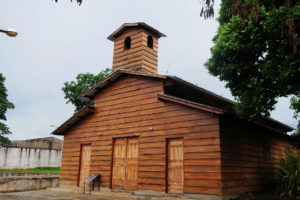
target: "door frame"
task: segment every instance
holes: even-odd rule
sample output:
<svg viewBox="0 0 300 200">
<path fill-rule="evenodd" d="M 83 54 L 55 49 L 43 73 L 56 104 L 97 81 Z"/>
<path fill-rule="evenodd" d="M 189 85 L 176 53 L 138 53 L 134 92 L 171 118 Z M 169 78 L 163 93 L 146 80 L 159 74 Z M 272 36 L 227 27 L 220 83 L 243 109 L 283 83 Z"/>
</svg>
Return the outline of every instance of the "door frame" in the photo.
<svg viewBox="0 0 300 200">
<path fill-rule="evenodd" d="M 92 144 L 90 143 L 81 143 L 80 145 L 80 149 L 79 164 L 78 170 L 77 181 L 77 187 L 80 187 L 80 176 L 82 165 L 81 167 L 82 156 L 83 158 L 82 152 L 83 146 L 92 146 Z"/>
<path fill-rule="evenodd" d="M 127 136 L 123 137 L 116 137 L 112 138 L 113 142 L 112 140 L 112 148 L 111 163 L 111 168 L 110 183 L 109 188 L 112 189 L 113 189 L 113 171 L 114 161 L 115 143 L 117 139 L 126 139 L 126 158 L 127 156 L 127 142 L 129 138 L 137 138 L 139 143 L 140 143 L 139 138 L 139 136 L 130 136 L 126 137 Z M 139 163 L 138 165 L 138 171 L 139 169 Z M 138 156 L 138 160 L 139 162 L 139 158 Z M 125 172 L 126 174 L 126 171 Z M 138 188 L 137 189 L 138 191 Z"/>
<path fill-rule="evenodd" d="M 185 165 L 184 162 L 184 137 L 169 137 L 171 138 L 166 138 L 166 143 L 165 141 L 166 147 L 165 145 L 166 153 L 166 160 L 165 158 L 166 163 L 166 167 L 165 171 L 166 169 L 165 184 L 165 191 L 168 195 L 169 191 L 169 169 L 168 171 L 169 165 L 169 141 L 172 140 L 181 139 L 183 143 L 183 190 L 182 194 L 184 194 L 184 180 L 185 182 L 184 173 L 185 175 L 184 170 Z"/>
</svg>

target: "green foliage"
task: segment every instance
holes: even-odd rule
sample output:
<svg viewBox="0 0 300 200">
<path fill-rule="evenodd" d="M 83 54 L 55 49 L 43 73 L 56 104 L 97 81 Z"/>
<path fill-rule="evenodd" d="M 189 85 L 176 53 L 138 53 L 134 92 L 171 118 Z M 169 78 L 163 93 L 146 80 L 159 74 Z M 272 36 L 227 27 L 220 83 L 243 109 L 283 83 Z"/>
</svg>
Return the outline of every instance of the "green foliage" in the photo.
<svg viewBox="0 0 300 200">
<path fill-rule="evenodd" d="M 2 144 L 6 145 L 10 145 L 11 144 L 11 140 L 7 137 L 3 136 L 0 136 L 0 146 Z"/>
<path fill-rule="evenodd" d="M 99 74 L 95 75 L 90 73 L 81 74 L 77 74 L 76 81 L 66 82 L 65 81 L 64 86 L 62 89 L 65 94 L 65 97 L 64 97 L 67 101 L 67 103 L 72 103 L 75 107 L 75 111 L 73 112 L 77 112 L 85 106 L 91 104 L 91 102 L 89 102 L 83 101 L 77 98 L 79 96 L 85 92 L 99 82 L 104 79 L 111 74 L 112 70 L 108 68 L 104 70 L 102 70 Z"/>
<path fill-rule="evenodd" d="M 298 128 L 298 132 L 293 133 L 291 136 L 293 139 L 293 145 L 295 145 L 299 150 L 300 148 L 300 139 L 299 126 Z"/>
<path fill-rule="evenodd" d="M 296 198 L 294 197 L 300 196 L 300 150 L 296 153 L 295 153 L 289 149 L 285 157 L 281 157 L 279 161 L 278 169 L 277 174 L 278 183 L 277 190 L 278 195 L 281 197 Z"/>
<path fill-rule="evenodd" d="M 294 24 L 299 24 L 300 20 L 300 1 L 295 3 L 290 5 L 285 5 L 285 1 L 261 1 L 249 0 L 250 3 L 256 3 L 253 7 L 254 12 L 248 15 L 244 18 L 239 15 L 229 14 L 228 9 L 232 8 L 234 0 L 223 0 L 220 11 L 220 16 L 219 20 L 220 24 L 217 34 L 214 38 L 214 46 L 211 50 L 212 56 L 205 64 L 211 74 L 226 82 L 226 87 L 230 88 L 232 95 L 236 98 L 237 102 L 235 109 L 240 116 L 247 118 L 252 118 L 262 114 L 268 116 L 275 106 L 279 97 L 286 97 L 290 95 L 295 95 L 299 97 L 300 79 L 300 51 L 296 47 L 296 52 L 285 32 L 289 30 L 296 32 L 295 38 L 300 35 L 299 27 L 294 26 L 291 28 L 289 22 L 292 20 Z"/>
<path fill-rule="evenodd" d="M 7 90 L 4 84 L 5 82 L 5 77 L 0 73 L 0 144 L 10 144 L 10 140 L 6 137 L 3 135 L 7 135 L 12 133 L 9 130 L 9 129 L 6 124 L 4 124 L 1 120 L 6 121 L 6 115 L 5 115 L 8 109 L 13 109 L 14 107 L 13 103 L 9 102 L 7 99 Z"/>
<path fill-rule="evenodd" d="M 60 173 L 61 168 L 59 167 L 51 167 L 47 166 L 45 167 L 28 168 L 24 169 L 20 168 L 21 169 L 0 169 L 0 172 L 6 172 L 15 173 L 19 172 L 26 173 Z"/>
</svg>

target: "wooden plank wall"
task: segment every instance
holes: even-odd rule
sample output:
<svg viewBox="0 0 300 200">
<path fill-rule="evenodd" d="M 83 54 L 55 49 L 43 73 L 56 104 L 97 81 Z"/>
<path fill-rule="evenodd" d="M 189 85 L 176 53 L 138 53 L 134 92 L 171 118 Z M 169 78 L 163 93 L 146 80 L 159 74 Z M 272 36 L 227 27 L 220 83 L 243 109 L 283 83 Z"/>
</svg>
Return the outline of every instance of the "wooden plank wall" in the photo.
<svg viewBox="0 0 300 200">
<path fill-rule="evenodd" d="M 141 28 L 132 28 L 127 30 L 115 39 L 114 43 L 113 66 L 113 70 L 120 69 L 137 70 L 135 69 L 141 68 L 145 71 L 153 73 L 157 73 L 158 53 L 158 37 Z M 126 37 L 131 37 L 131 48 L 127 50 L 123 48 Z M 149 35 L 153 37 L 153 49 L 147 47 L 147 39 Z"/>
<path fill-rule="evenodd" d="M 61 184 L 65 184 L 76 185 L 78 173 L 80 153 L 80 143 L 92 143 L 91 168 L 90 173 L 100 173 L 102 177 L 101 181 L 102 187 L 111 187 L 112 147 L 113 138 L 124 137 L 139 136 L 139 175 L 138 184 L 139 189 L 162 191 L 166 191 L 166 174 L 167 138 L 184 138 L 184 193 L 191 193 L 214 194 L 221 194 L 221 177 L 220 156 L 219 123 L 218 118 L 212 114 L 177 104 L 158 100 L 155 92 L 163 92 L 163 84 L 162 80 L 151 78 L 128 75 L 123 75 L 120 79 L 106 88 L 96 95 L 94 102 L 95 102 L 96 112 L 69 130 L 65 137 L 64 144 L 63 159 L 61 177 Z M 153 130 L 149 130 L 150 126 Z"/>
<path fill-rule="evenodd" d="M 251 123 L 247 123 L 236 118 L 226 116 L 221 118 L 220 122 L 221 136 L 221 154 L 222 158 L 221 162 L 222 166 L 222 194 L 225 195 L 237 193 L 260 191 L 270 188 L 275 182 L 274 177 L 278 160 L 288 147 L 293 148 L 287 137 L 284 137 L 276 132 L 271 131 L 267 129 Z"/>
</svg>

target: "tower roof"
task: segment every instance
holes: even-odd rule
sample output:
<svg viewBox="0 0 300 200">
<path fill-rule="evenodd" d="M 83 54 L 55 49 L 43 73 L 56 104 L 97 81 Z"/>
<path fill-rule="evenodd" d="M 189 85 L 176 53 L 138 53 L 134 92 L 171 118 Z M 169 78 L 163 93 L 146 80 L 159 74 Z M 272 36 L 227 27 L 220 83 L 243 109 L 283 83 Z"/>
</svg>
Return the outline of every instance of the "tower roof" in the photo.
<svg viewBox="0 0 300 200">
<path fill-rule="evenodd" d="M 130 28 L 137 27 L 143 28 L 147 30 L 151 33 L 159 37 L 166 37 L 166 35 L 160 32 L 154 28 L 150 26 L 143 22 L 139 22 L 135 23 L 125 23 L 115 31 L 109 36 L 106 38 L 108 39 L 112 41 L 113 41 L 120 35 L 125 31 Z"/>
</svg>

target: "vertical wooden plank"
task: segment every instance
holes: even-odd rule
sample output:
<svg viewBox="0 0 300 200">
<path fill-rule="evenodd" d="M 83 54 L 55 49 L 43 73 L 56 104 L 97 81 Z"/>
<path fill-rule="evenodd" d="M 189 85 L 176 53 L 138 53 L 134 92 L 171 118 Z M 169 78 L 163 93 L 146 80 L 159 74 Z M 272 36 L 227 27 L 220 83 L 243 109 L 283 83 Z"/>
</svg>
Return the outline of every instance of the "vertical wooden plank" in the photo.
<svg viewBox="0 0 300 200">
<path fill-rule="evenodd" d="M 80 171 L 79 186 L 83 186 L 84 182 L 84 180 L 88 178 L 89 176 L 90 165 L 91 151 L 91 145 L 89 144 L 85 144 L 81 146 L 81 154 Z"/>
<path fill-rule="evenodd" d="M 138 188 L 138 163 L 139 145 L 138 138 L 128 138 L 127 147 L 126 169 L 126 180 L 125 189 L 128 190 L 137 190 Z"/>
<path fill-rule="evenodd" d="M 113 169 L 112 184 L 112 188 L 117 189 L 124 189 L 125 183 L 125 175 L 126 153 L 127 139 L 125 138 L 119 138 L 121 139 L 116 139 L 114 143 L 114 147 L 113 164 Z"/>
<path fill-rule="evenodd" d="M 183 169 L 183 139 L 169 139 L 168 142 L 168 192 L 171 193 L 183 193 L 184 172 Z"/>
</svg>

